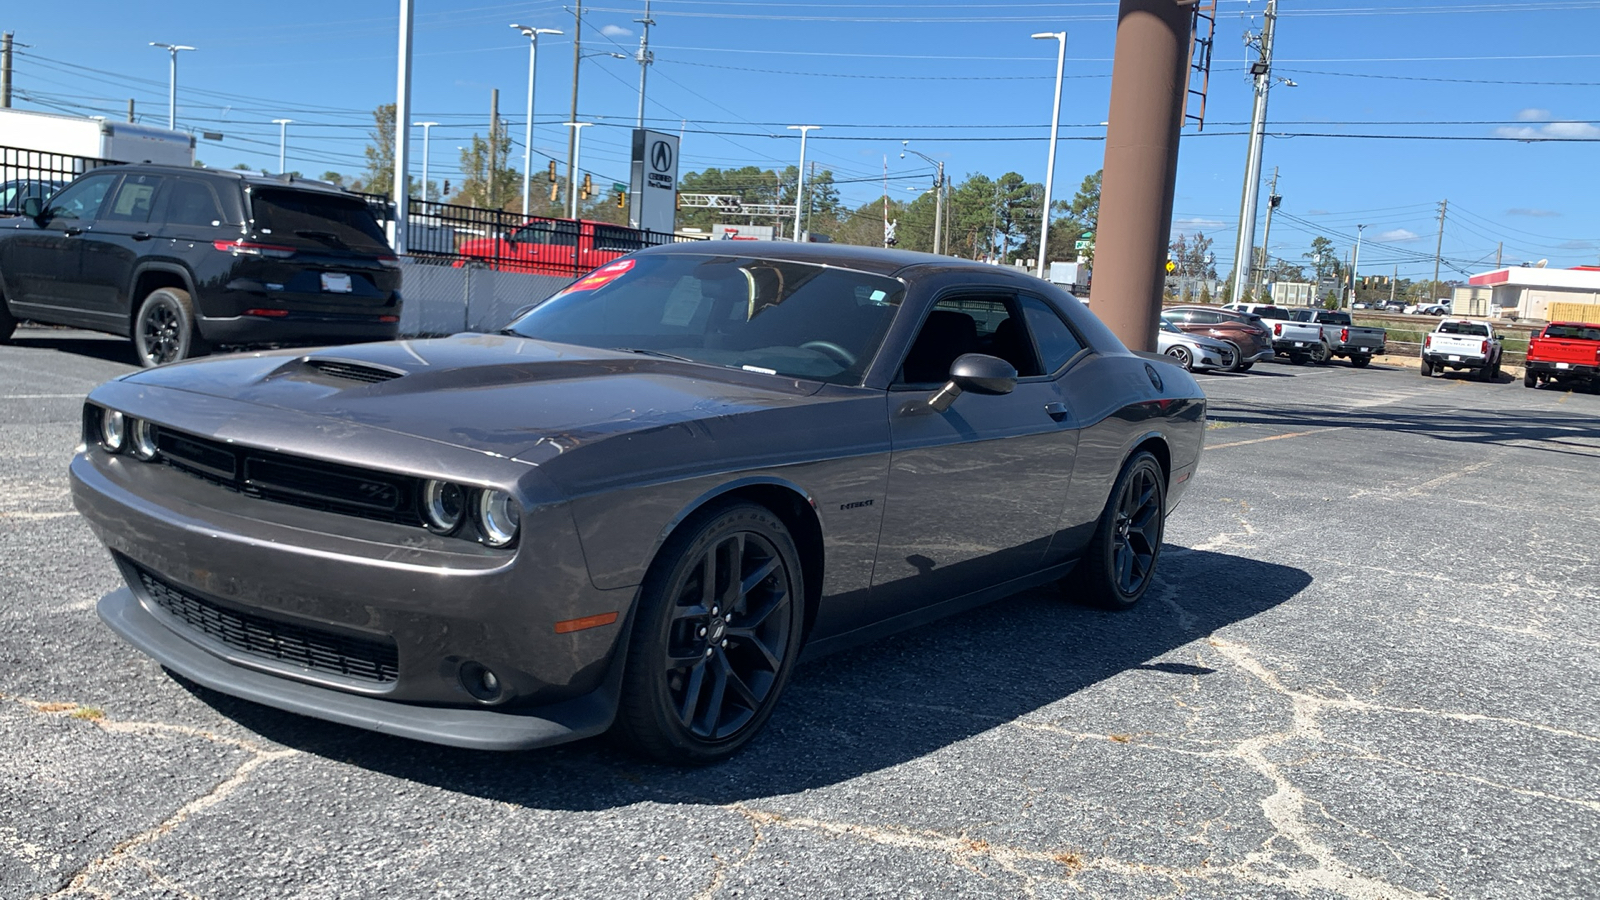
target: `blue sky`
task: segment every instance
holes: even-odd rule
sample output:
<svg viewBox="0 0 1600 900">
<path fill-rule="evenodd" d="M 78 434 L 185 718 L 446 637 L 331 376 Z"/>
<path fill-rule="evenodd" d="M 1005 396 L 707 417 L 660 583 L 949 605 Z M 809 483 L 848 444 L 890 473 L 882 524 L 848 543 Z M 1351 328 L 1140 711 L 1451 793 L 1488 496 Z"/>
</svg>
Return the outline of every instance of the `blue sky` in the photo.
<svg viewBox="0 0 1600 900">
<path fill-rule="evenodd" d="M 1431 278 L 1439 200 L 1451 201 L 1444 235 L 1445 277 L 1492 267 L 1498 242 L 1508 263 L 1548 259 L 1552 266 L 1600 265 L 1600 45 L 1600 0 L 1281 0 L 1275 73 L 1298 83 L 1271 92 L 1265 171 L 1278 167 L 1283 204 L 1273 224 L 1269 251 L 1298 262 L 1315 234 L 1327 234 L 1344 253 L 1365 223 L 1361 272 Z M 682 131 L 685 168 L 792 165 L 799 145 L 785 124 L 821 124 L 808 143 L 808 157 L 833 170 L 852 205 L 880 196 L 885 155 L 893 194 L 905 200 L 929 184 L 931 169 L 916 158 L 898 159 L 901 139 L 945 162 L 952 176 L 1013 171 L 1043 181 L 1055 60 L 1053 42 L 1029 40 L 1034 31 L 1070 32 L 1055 196 L 1069 199 L 1083 176 L 1101 167 L 1117 4 L 1112 0 L 1058 2 L 655 0 L 647 113 L 654 127 Z M 50 4 L 7 4 L 0 27 L 17 33 L 16 105 L 121 116 L 133 96 L 143 121 L 166 123 L 167 56 L 148 41 L 194 44 L 180 59 L 179 127 L 222 131 L 222 143 L 201 142 L 199 156 L 209 165 L 277 168 L 277 118 L 289 118 L 289 167 L 314 175 L 329 169 L 358 174 L 372 107 L 394 100 L 397 4 L 286 0 L 262 7 L 166 0 L 161 3 L 78 0 L 68 18 Z M 535 145 L 537 169 L 546 155 L 564 159 L 574 23 L 570 4 L 416 1 L 413 119 L 443 122 L 432 132 L 430 178 L 457 180 L 458 147 L 486 128 L 492 87 L 520 143 L 526 94 L 527 43 L 508 23 L 560 28 L 568 35 L 541 39 Z M 1260 29 L 1262 1 L 1220 0 L 1206 129 L 1184 131 L 1174 229 L 1208 234 L 1224 271 L 1235 241 L 1251 99 L 1243 32 Z M 598 181 L 625 180 L 628 133 L 636 114 L 639 65 L 601 55 L 582 62 L 580 119 L 603 123 L 585 132 L 583 165 Z M 644 0 L 596 0 L 585 6 L 584 50 L 633 53 Z M 1562 143 L 1489 138 L 1576 138 Z"/>
</svg>

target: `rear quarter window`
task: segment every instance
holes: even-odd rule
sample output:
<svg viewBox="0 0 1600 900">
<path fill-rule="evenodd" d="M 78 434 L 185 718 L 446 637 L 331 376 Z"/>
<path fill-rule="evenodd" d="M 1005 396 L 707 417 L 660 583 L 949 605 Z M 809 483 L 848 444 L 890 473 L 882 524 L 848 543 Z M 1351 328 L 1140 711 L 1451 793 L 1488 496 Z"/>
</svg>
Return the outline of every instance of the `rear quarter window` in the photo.
<svg viewBox="0 0 1600 900">
<path fill-rule="evenodd" d="M 252 193 L 251 207 L 256 229 L 260 233 L 290 244 L 375 253 L 390 253 L 385 232 L 375 219 L 368 204 L 360 198 L 316 191 L 301 191 L 258 187 Z"/>
</svg>

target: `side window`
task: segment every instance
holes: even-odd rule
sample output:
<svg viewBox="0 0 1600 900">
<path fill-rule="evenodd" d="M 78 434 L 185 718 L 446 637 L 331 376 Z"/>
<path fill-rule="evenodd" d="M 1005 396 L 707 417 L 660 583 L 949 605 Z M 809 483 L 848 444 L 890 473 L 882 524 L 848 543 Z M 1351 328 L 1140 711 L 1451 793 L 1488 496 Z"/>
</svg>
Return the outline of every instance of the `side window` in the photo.
<svg viewBox="0 0 1600 900">
<path fill-rule="evenodd" d="M 630 230 L 612 226 L 596 225 L 594 232 L 594 239 L 595 249 L 605 251 L 630 252 L 641 248 L 641 243 L 636 233 Z"/>
<path fill-rule="evenodd" d="M 52 197 L 48 209 L 49 218 L 71 220 L 92 220 L 97 216 L 104 199 L 119 176 L 115 174 L 105 174 L 86 177 L 72 184 Z"/>
<path fill-rule="evenodd" d="M 1192 311 L 1188 313 L 1188 321 L 1193 324 L 1205 324 L 1210 325 L 1220 323 L 1224 319 L 1218 314 L 1213 312 L 1199 311 Z"/>
<path fill-rule="evenodd" d="M 1084 344 L 1055 310 L 1044 301 L 1034 297 L 1022 297 L 1022 306 L 1027 323 L 1033 333 L 1044 362 L 1044 370 L 1047 374 L 1057 372 L 1069 361 L 1085 348 Z"/>
<path fill-rule="evenodd" d="M 956 297 L 941 300 L 928 315 L 904 362 L 900 382 L 916 384 L 941 383 L 947 380 L 951 364 L 960 356 L 969 353 L 984 353 L 1006 360 L 1016 368 L 1021 378 L 1041 374 L 1026 328 L 1014 313 L 1014 300 L 986 297 Z"/>
<path fill-rule="evenodd" d="M 130 175 L 125 177 L 114 198 L 101 215 L 102 220 L 142 223 L 149 221 L 155 195 L 162 181 L 161 176 L 151 175 Z"/>
<path fill-rule="evenodd" d="M 215 193 L 210 185 L 198 179 L 181 177 L 174 180 L 166 194 L 164 214 L 163 218 L 165 222 L 176 225 L 211 226 L 221 224 L 224 219 Z"/>
</svg>

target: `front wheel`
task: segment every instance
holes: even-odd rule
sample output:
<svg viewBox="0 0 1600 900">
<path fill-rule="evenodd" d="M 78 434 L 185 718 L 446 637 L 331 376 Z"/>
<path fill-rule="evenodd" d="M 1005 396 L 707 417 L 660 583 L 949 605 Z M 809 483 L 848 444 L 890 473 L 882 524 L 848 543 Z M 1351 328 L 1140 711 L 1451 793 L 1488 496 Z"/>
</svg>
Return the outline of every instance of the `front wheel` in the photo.
<svg viewBox="0 0 1600 900">
<path fill-rule="evenodd" d="M 767 509 L 747 502 L 712 509 L 688 522 L 666 543 L 646 578 L 635 615 L 616 727 L 620 735 L 639 753 L 672 764 L 707 764 L 735 754 L 757 733 L 771 713 L 798 656 L 803 622 L 804 589 L 798 551 L 785 525 Z"/>
<path fill-rule="evenodd" d="M 141 304 L 134 320 L 133 338 L 136 355 L 142 367 L 151 367 L 207 354 L 208 349 L 196 326 L 192 300 L 186 291 L 173 288 L 159 288 L 147 295 Z"/>
<path fill-rule="evenodd" d="M 1185 347 L 1181 345 L 1174 345 L 1165 351 L 1165 355 L 1172 359 L 1180 365 L 1187 371 L 1192 371 L 1193 367 L 1193 358 L 1191 352 Z"/>
<path fill-rule="evenodd" d="M 1243 371 L 1248 368 L 1248 364 L 1244 360 L 1244 355 L 1242 349 L 1239 344 L 1231 341 L 1223 341 L 1231 349 L 1233 356 L 1230 364 L 1224 369 L 1229 373 Z"/>
<path fill-rule="evenodd" d="M 1062 592 L 1079 602 L 1099 608 L 1117 610 L 1131 608 L 1144 595 L 1154 577 L 1164 531 L 1166 478 L 1163 470 L 1153 454 L 1143 450 L 1128 461 L 1115 483 L 1083 559 L 1071 574 L 1059 582 Z"/>
</svg>

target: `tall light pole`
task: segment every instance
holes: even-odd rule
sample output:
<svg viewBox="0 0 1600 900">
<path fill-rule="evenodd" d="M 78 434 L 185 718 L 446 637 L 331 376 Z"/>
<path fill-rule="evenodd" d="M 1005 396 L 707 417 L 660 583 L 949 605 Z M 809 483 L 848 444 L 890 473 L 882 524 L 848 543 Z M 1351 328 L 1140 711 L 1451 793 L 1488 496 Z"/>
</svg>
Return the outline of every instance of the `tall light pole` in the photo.
<svg viewBox="0 0 1600 900">
<path fill-rule="evenodd" d="M 908 147 L 908 141 L 902 141 L 903 148 L 901 158 L 908 152 L 937 167 L 937 174 L 934 187 L 936 208 L 935 215 L 933 243 L 933 253 L 942 253 L 941 245 L 943 214 L 944 182 L 944 163 Z"/>
<path fill-rule="evenodd" d="M 644 122 L 646 87 L 646 79 L 648 68 L 653 62 L 653 55 L 649 49 L 649 30 L 655 23 L 650 16 L 650 0 L 646 0 L 644 18 L 633 20 L 642 25 L 640 45 L 637 58 L 641 67 L 639 89 L 638 120 L 637 128 L 644 129 Z"/>
<path fill-rule="evenodd" d="M 800 149 L 797 182 L 795 223 L 793 233 L 793 239 L 796 243 L 801 240 L 805 175 L 805 159 L 806 141 L 809 131 L 817 129 L 822 126 L 810 125 L 789 125 L 787 130 L 798 130 L 800 134 Z"/>
<path fill-rule="evenodd" d="M 294 120 L 290 119 L 275 119 L 271 121 L 280 126 L 280 135 L 279 174 L 283 174 L 286 170 L 286 128 L 287 124 L 291 124 Z"/>
<path fill-rule="evenodd" d="M 429 200 L 429 157 L 430 129 L 440 123 L 429 121 L 411 123 L 416 127 L 424 128 L 424 143 L 422 165 L 422 189 L 424 202 Z"/>
<path fill-rule="evenodd" d="M 579 165 L 581 152 L 581 128 L 596 124 L 589 122 L 569 122 L 565 125 L 571 129 L 572 144 L 573 148 L 572 167 L 568 182 L 568 199 L 569 213 L 568 218 L 578 219 L 578 198 L 576 178 L 576 172 Z"/>
<path fill-rule="evenodd" d="M 1367 226 L 1363 224 L 1357 224 L 1358 234 L 1353 253 L 1350 277 L 1350 291 L 1349 298 L 1352 305 L 1356 296 L 1357 272 L 1359 265 L 1359 255 L 1361 246 L 1363 229 Z"/>
<path fill-rule="evenodd" d="M 517 29 L 530 40 L 530 54 L 529 58 L 524 157 L 524 181 L 522 195 L 522 214 L 525 218 L 530 214 L 532 177 L 531 158 L 533 138 L 536 61 L 538 38 L 541 34 L 562 35 L 562 31 L 554 29 L 538 28 L 513 23 L 510 27 Z"/>
<path fill-rule="evenodd" d="M 1047 265 L 1047 242 L 1050 218 L 1050 209 L 1053 190 L 1053 180 L 1059 124 L 1059 113 L 1061 100 L 1067 32 L 1036 33 L 1031 36 L 1035 39 L 1054 39 L 1058 41 L 1058 66 L 1052 111 L 1052 120 L 1042 214 L 1041 236 L 1036 269 L 1036 276 L 1044 279 Z"/>
<path fill-rule="evenodd" d="M 567 173 L 569 204 L 575 208 L 576 203 L 572 198 L 572 190 L 575 183 L 577 159 L 577 139 L 580 129 L 575 127 L 578 109 L 580 63 L 582 58 L 581 48 L 583 0 L 576 0 L 574 13 L 575 17 L 573 47 L 572 74 L 572 92 L 569 118 L 566 123 L 569 128 Z"/>
<path fill-rule="evenodd" d="M 170 55 L 169 102 L 169 130 L 175 130 L 177 56 L 179 52 L 196 50 L 197 48 L 185 45 L 178 45 L 156 42 L 149 42 L 150 46 L 162 48 L 168 50 Z"/>
<path fill-rule="evenodd" d="M 394 204 L 393 250 L 403 257 L 408 251 L 409 196 L 407 183 L 409 174 L 410 129 L 406 125 L 410 120 L 411 108 L 412 40 L 414 21 L 413 0 L 400 0 L 397 55 L 397 91 L 394 124 L 394 167 L 391 191 Z"/>
<path fill-rule="evenodd" d="M 1263 30 L 1259 40 L 1259 59 L 1251 65 L 1255 96 L 1245 177 L 1235 251 L 1233 282 L 1231 292 L 1231 302 L 1241 302 L 1246 287 L 1251 281 L 1250 276 L 1259 185 L 1261 177 L 1263 142 L 1268 95 L 1273 82 L 1271 73 L 1277 0 L 1267 0 Z"/>
</svg>

